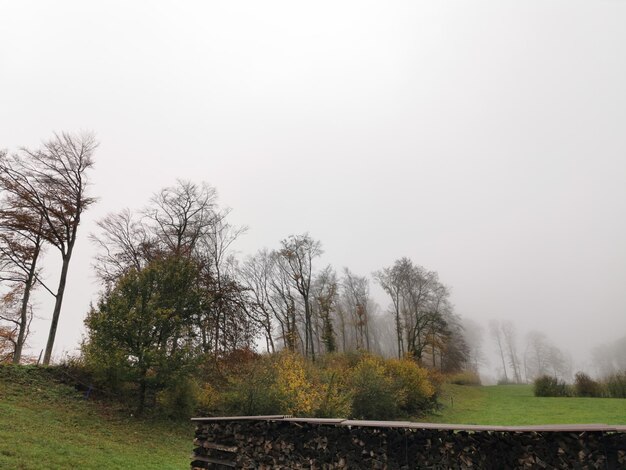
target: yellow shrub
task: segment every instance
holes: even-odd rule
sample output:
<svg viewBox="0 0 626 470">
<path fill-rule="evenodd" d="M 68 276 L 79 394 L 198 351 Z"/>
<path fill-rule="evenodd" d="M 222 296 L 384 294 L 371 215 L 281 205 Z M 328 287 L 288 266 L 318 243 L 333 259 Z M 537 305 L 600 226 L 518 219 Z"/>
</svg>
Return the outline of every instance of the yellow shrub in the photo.
<svg viewBox="0 0 626 470">
<path fill-rule="evenodd" d="M 372 356 L 363 356 L 361 360 L 352 371 L 351 378 L 351 384 L 353 400 L 352 405 L 353 415 L 358 419 L 392 419 L 398 416 L 398 398 L 392 378 L 387 373 L 382 359 Z"/>
<path fill-rule="evenodd" d="M 282 413 L 289 414 L 300 416 L 308 416 L 312 415 L 320 400 L 320 395 L 319 390 L 307 377 L 304 360 L 300 355 L 293 353 L 284 351 L 277 355 L 277 359 L 274 364 L 275 372 L 275 382 L 274 387 L 280 402 Z"/>
<path fill-rule="evenodd" d="M 394 383 L 395 394 L 400 410 L 407 414 L 412 416 L 423 412 L 427 407 L 428 400 L 434 395 L 435 390 L 430 381 L 429 382 L 428 372 L 411 359 L 391 359 L 386 361 L 385 365 L 386 371 Z"/>
<path fill-rule="evenodd" d="M 210 415 L 219 409 L 220 403 L 220 395 L 218 391 L 208 383 L 204 383 L 206 384 L 201 385 L 198 391 L 197 398 L 197 406 L 198 410 L 201 414 Z"/>
</svg>

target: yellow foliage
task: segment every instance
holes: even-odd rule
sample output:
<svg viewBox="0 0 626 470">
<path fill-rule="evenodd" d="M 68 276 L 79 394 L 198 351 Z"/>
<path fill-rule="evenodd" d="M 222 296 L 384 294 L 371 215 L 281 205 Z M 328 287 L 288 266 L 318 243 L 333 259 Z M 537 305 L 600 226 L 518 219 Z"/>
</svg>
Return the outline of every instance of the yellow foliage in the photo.
<svg viewBox="0 0 626 470">
<path fill-rule="evenodd" d="M 399 403 L 399 407 L 408 413 L 417 413 L 423 409 L 424 403 L 434 395 L 435 389 L 431 383 L 428 376 L 428 372 L 414 361 L 410 359 L 389 359 L 385 364 L 387 372 L 396 384 L 397 396 Z"/>
<path fill-rule="evenodd" d="M 289 414 L 301 416 L 307 416 L 312 415 L 320 401 L 320 395 L 319 390 L 307 377 L 304 359 L 299 355 L 295 353 L 284 351 L 279 354 L 275 363 L 275 382 L 274 386 L 285 414 Z"/>
<path fill-rule="evenodd" d="M 219 408 L 220 400 L 220 395 L 218 391 L 208 383 L 206 383 L 199 387 L 197 394 L 197 403 L 198 409 L 202 412 L 206 413 L 210 413 Z"/>
</svg>

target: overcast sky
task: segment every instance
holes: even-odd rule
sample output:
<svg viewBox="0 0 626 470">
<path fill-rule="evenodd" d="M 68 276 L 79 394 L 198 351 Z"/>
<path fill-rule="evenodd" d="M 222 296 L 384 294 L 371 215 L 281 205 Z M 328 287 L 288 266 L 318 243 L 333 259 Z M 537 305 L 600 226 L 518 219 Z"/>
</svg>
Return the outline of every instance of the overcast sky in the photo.
<svg viewBox="0 0 626 470">
<path fill-rule="evenodd" d="M 457 313 L 484 324 L 491 318 L 514 320 L 520 330 L 541 329 L 563 349 L 585 348 L 626 335 L 626 1 L 529 0 L 519 1 L 243 1 L 151 2 L 0 1 L 0 148 L 34 147 L 57 131 L 94 130 L 100 142 L 90 190 L 100 201 L 85 214 L 71 268 L 54 354 L 73 351 L 80 340 L 84 315 L 99 289 L 91 268 L 93 249 L 86 237 L 106 213 L 144 206 L 151 194 L 179 178 L 208 182 L 218 189 L 221 203 L 233 209 L 231 221 L 251 228 L 237 246 L 243 255 L 272 246 L 289 234 L 308 232 L 324 244 L 323 262 L 367 275 L 404 255 L 437 272 L 451 290 Z M 53 303 L 41 291 L 30 344 L 36 355 L 45 345 Z M 45 264 L 49 280 L 56 280 L 58 253 L 49 248 Z"/>
</svg>

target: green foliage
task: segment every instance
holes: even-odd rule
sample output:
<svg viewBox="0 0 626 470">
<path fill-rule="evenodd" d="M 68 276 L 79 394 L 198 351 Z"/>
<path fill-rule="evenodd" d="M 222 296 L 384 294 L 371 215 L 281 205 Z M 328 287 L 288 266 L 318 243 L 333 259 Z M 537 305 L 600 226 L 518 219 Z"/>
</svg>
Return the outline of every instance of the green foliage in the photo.
<svg viewBox="0 0 626 470">
<path fill-rule="evenodd" d="M 157 403 L 166 416 L 173 418 L 192 417 L 198 406 L 202 389 L 194 379 L 187 377 L 179 377 L 170 381 L 164 389 L 157 394 Z"/>
<path fill-rule="evenodd" d="M 183 341 L 185 330 L 199 309 L 201 299 L 194 286 L 198 268 L 190 261 L 177 256 L 154 261 L 140 272 L 132 270 L 120 279 L 113 288 L 102 296 L 96 308 L 92 308 L 85 321 L 88 337 L 82 348 L 86 366 L 92 371 L 96 380 L 116 393 L 127 393 L 136 398 L 138 412 L 142 412 L 145 406 L 154 403 L 158 392 L 175 386 L 175 381 L 187 372 L 193 363 L 194 357 L 190 346 Z"/>
<path fill-rule="evenodd" d="M 620 373 L 611 374 L 606 380 L 606 387 L 609 397 L 614 398 L 626 398 L 626 372 L 618 372 Z"/>
<path fill-rule="evenodd" d="M 543 375 L 534 380 L 534 395 L 537 397 L 566 397 L 571 396 L 571 391 L 565 383 L 556 378 L 551 376 Z"/>
<path fill-rule="evenodd" d="M 574 388 L 574 392 L 576 396 L 581 397 L 602 397 L 602 389 L 601 384 L 594 380 L 589 376 L 582 372 L 578 372 L 575 376 Z"/>
<path fill-rule="evenodd" d="M 459 385 L 476 386 L 482 385 L 481 384 L 480 376 L 476 372 L 470 371 L 463 371 L 455 374 L 451 374 L 447 379 L 448 383 Z"/>
<path fill-rule="evenodd" d="M 232 371 L 226 371 L 227 381 L 223 394 L 224 411 L 229 414 L 251 415 L 280 414 L 277 397 L 273 394 L 274 372 L 269 366 L 269 360 L 260 358 L 239 365 L 235 364 Z"/>
</svg>

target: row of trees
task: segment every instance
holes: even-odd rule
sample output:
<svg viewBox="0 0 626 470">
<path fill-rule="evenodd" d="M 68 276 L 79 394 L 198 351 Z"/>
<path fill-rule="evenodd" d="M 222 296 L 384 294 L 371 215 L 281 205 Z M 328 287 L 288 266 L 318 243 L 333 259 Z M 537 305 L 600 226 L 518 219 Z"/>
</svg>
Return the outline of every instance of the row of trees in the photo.
<svg viewBox="0 0 626 470">
<path fill-rule="evenodd" d="M 460 369 L 467 363 L 469 352 L 459 321 L 449 301 L 449 292 L 434 273 L 403 258 L 373 274 L 373 279 L 390 296 L 391 310 L 381 315 L 370 294 L 371 278 L 343 269 L 318 265 L 322 250 L 321 243 L 307 234 L 287 236 L 275 249 L 264 249 L 240 261 L 233 256 L 232 245 L 247 228 L 233 226 L 228 220 L 229 210 L 219 207 L 214 187 L 181 180 L 154 195 L 144 209 L 111 214 L 98 222 L 98 232 L 90 236 L 97 249 L 94 266 L 104 289 L 86 317 L 87 337 L 83 346 L 84 358 L 112 384 L 138 383 L 141 408 L 155 392 L 199 364 L 263 344 L 270 354 L 284 349 L 314 360 L 327 353 L 358 351 L 408 356 L 423 365 L 442 370 Z M 87 193 L 88 177 L 97 143 L 92 134 L 58 134 L 35 150 L 23 148 L 14 153 L 0 152 L 0 352 L 4 361 L 20 362 L 33 314 L 31 298 L 33 290 L 40 287 L 56 298 L 43 363 L 50 363 L 72 256 L 82 214 L 96 200 Z M 56 288 L 48 285 L 42 273 L 42 256 L 49 245 L 59 250 L 61 267 Z M 391 315 L 395 331 L 385 328 Z"/>
<path fill-rule="evenodd" d="M 321 243 L 307 234 L 287 236 L 274 250 L 264 249 L 240 262 L 232 255 L 231 245 L 246 230 L 228 223 L 228 212 L 217 205 L 215 190 L 208 185 L 180 182 L 157 193 L 144 209 L 111 214 L 98 223 L 100 231 L 91 237 L 99 248 L 95 267 L 105 287 L 100 299 L 88 314 L 86 322 L 88 337 L 83 349 L 88 362 L 106 375 L 106 381 L 139 382 L 141 407 L 172 379 L 196 364 L 223 357 L 241 349 L 253 349 L 260 339 L 269 353 L 286 349 L 314 360 L 322 354 L 359 350 L 381 354 L 386 347 L 375 305 L 370 296 L 370 280 L 344 268 L 340 275 L 332 266 L 318 267 L 316 263 L 322 253 Z M 397 356 L 411 355 L 418 363 L 445 370 L 459 369 L 466 363 L 467 351 L 459 322 L 451 307 L 448 290 L 440 283 L 436 274 L 403 259 L 375 274 L 375 278 L 388 293 L 397 292 L 393 313 L 396 319 Z M 388 274 L 401 272 L 396 278 Z"/>
<path fill-rule="evenodd" d="M 549 376 L 562 380 L 569 380 L 572 375 L 572 363 L 570 358 L 562 351 L 548 340 L 546 335 L 537 331 L 530 331 L 526 336 L 525 347 L 520 351 L 518 344 L 517 332 L 513 323 L 509 321 L 502 322 L 492 321 L 489 325 L 490 333 L 497 350 L 500 368 L 500 380 L 505 383 L 528 383 L 542 376 Z"/>
<path fill-rule="evenodd" d="M 82 214 L 95 200 L 86 193 L 88 172 L 93 167 L 93 155 L 98 144 L 92 134 L 56 134 L 37 150 L 23 148 L 14 153 L 0 151 L 0 286 L 2 296 L 0 300 L 0 351 L 6 356 L 0 359 L 20 362 L 32 318 L 31 292 L 40 285 L 55 299 L 48 339 L 43 360 L 45 365 L 50 362 L 60 316 L 70 263 Z M 61 267 L 56 288 L 50 287 L 42 280 L 40 264 L 41 255 L 48 245 L 56 248 L 61 258 Z"/>
</svg>

